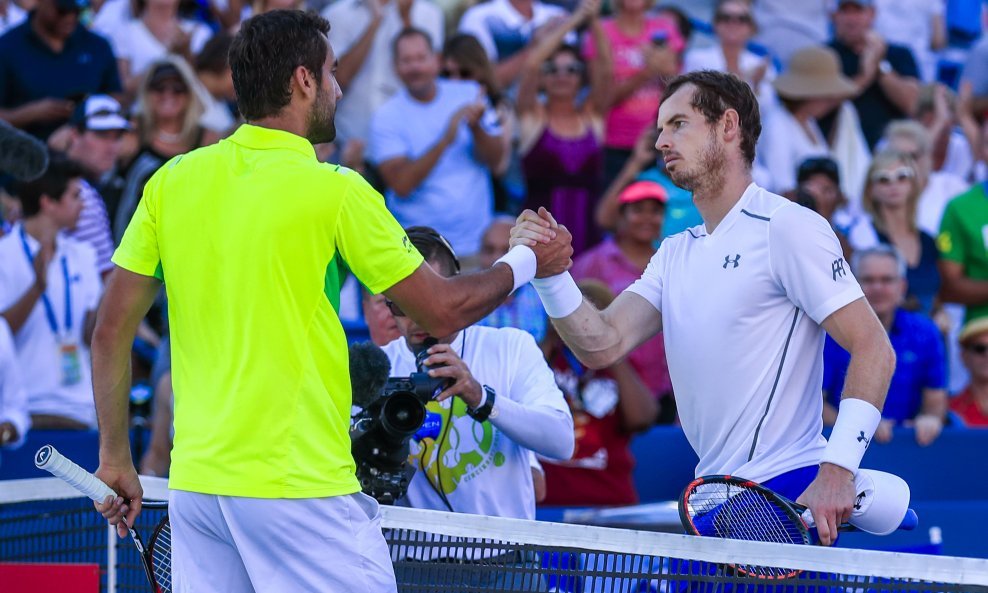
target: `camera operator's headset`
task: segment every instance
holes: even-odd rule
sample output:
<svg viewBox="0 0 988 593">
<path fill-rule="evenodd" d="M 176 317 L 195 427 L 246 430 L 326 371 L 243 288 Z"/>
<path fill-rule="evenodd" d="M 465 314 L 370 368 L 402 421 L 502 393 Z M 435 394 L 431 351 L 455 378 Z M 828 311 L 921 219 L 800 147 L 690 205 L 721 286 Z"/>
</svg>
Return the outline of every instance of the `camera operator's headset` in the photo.
<svg viewBox="0 0 988 593">
<path fill-rule="evenodd" d="M 461 270 L 460 262 L 449 242 L 438 232 L 433 228 L 425 226 L 413 226 L 405 229 L 406 234 L 413 245 L 419 250 L 434 253 L 433 247 L 437 246 L 448 253 L 453 263 L 454 271 L 453 275 L 458 275 Z M 455 399 L 450 404 L 449 411 L 443 422 L 443 429 L 439 439 L 436 444 L 437 462 L 437 480 L 434 484 L 426 474 L 425 479 L 437 494 L 450 512 L 455 512 L 442 486 L 442 463 L 441 458 L 442 448 L 445 443 L 452 424 L 453 406 Z M 420 469 L 425 472 L 424 453 L 424 448 L 418 457 Z M 464 329 L 460 355 L 462 360 L 465 351 L 466 337 L 466 331 Z"/>
</svg>

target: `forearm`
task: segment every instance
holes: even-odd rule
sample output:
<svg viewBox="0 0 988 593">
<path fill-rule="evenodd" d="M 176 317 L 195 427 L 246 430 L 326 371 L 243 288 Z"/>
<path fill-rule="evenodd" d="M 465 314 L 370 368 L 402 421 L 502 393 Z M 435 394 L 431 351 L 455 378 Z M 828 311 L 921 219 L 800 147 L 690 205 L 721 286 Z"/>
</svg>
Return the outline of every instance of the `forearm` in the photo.
<svg viewBox="0 0 988 593">
<path fill-rule="evenodd" d="M 495 66 L 495 78 L 500 88 L 507 88 L 511 87 L 520 74 L 528 58 L 530 50 L 527 48 L 518 52 L 509 58 L 498 62 Z"/>
<path fill-rule="evenodd" d="M 607 189 L 596 210 L 595 217 L 596 224 L 605 230 L 612 231 L 616 228 L 619 217 L 619 205 L 616 198 L 622 190 L 635 180 L 642 170 L 642 166 L 633 158 L 628 158 L 617 176 Z"/>
<path fill-rule="evenodd" d="M 346 89 L 361 69 L 368 55 L 380 24 L 380 17 L 372 19 L 359 39 L 350 49 L 347 53 L 340 57 L 337 71 L 336 78 L 342 89 Z"/>
<path fill-rule="evenodd" d="M 923 390 L 923 399 L 921 409 L 919 415 L 926 415 L 935 417 L 944 420 L 946 417 L 948 406 L 948 399 L 946 389 L 932 389 L 928 388 Z"/>
<path fill-rule="evenodd" d="M 572 417 L 563 410 L 544 406 L 526 406 L 505 397 L 498 397 L 495 402 L 498 416 L 489 421 L 515 443 L 538 454 L 551 459 L 565 460 L 572 456 L 575 442 Z"/>
<path fill-rule="evenodd" d="M 843 398 L 857 398 L 869 403 L 880 411 L 882 410 L 892 375 L 895 368 L 895 356 L 886 334 L 882 332 L 869 335 L 867 340 L 856 347 L 852 353 L 844 385 Z"/>
<path fill-rule="evenodd" d="M 624 432 L 633 433 L 646 429 L 653 424 L 659 412 L 660 405 L 651 392 L 628 361 L 624 360 L 614 365 L 610 370 L 617 384 L 619 399 L 619 408 Z"/>
<path fill-rule="evenodd" d="M 557 332 L 581 362 L 592 368 L 599 369 L 609 367 L 626 354 L 620 336 L 614 327 L 606 320 L 601 312 L 584 300 L 572 314 L 562 318 L 550 318 Z"/>
<path fill-rule="evenodd" d="M 431 172 L 450 143 L 445 136 L 419 158 L 406 162 L 393 174 L 389 175 L 383 171 L 386 184 L 401 198 L 406 198 L 418 188 Z"/>
<path fill-rule="evenodd" d="M 29 108 L 28 110 L 26 105 L 19 108 L 5 109 L 0 109 L 0 119 L 5 121 L 15 128 L 23 128 L 35 122 L 36 118 L 32 117 Z"/>
<path fill-rule="evenodd" d="M 129 439 L 129 394 L 132 374 L 130 353 L 135 331 L 126 332 L 98 326 L 94 334 L 92 347 L 93 381 L 94 398 L 96 407 L 100 441 L 100 462 L 115 465 L 130 462 Z"/>
<path fill-rule="evenodd" d="M 879 76 L 879 84 L 887 98 L 903 113 L 907 115 L 913 113 L 919 94 L 919 84 L 917 80 L 910 77 L 904 77 L 894 73 L 891 73 Z"/>
<path fill-rule="evenodd" d="M 988 301 L 988 281 L 972 279 L 965 277 L 945 281 L 941 289 L 941 297 L 943 301 L 967 305 L 977 305 Z"/>
<path fill-rule="evenodd" d="M 29 317 L 35 305 L 42 296 L 44 292 L 36 285 L 32 285 L 15 304 L 0 314 L 6 321 L 10 328 L 11 333 L 15 334 L 19 332 Z"/>
<path fill-rule="evenodd" d="M 641 70 L 629 78 L 619 83 L 610 95 L 606 103 L 608 107 L 612 107 L 626 100 L 639 88 L 654 77 L 646 70 Z"/>
<path fill-rule="evenodd" d="M 475 126 L 471 126 L 474 140 L 474 155 L 477 160 L 493 171 L 497 169 L 504 157 L 504 150 L 506 146 L 503 139 L 500 135 L 496 136 L 488 134 L 480 125 Z"/>
</svg>

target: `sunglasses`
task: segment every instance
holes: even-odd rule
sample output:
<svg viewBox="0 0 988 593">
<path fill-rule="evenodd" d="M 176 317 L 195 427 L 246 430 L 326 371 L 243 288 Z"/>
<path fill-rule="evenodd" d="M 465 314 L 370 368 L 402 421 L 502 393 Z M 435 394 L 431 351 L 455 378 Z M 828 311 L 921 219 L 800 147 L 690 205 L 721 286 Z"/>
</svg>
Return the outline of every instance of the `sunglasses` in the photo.
<svg viewBox="0 0 988 593">
<path fill-rule="evenodd" d="M 544 63 L 541 69 L 544 74 L 551 75 L 563 74 L 574 75 L 578 75 L 584 73 L 584 68 L 583 64 L 577 63 L 573 63 L 560 67 L 555 64 L 550 62 L 551 63 Z"/>
<path fill-rule="evenodd" d="M 872 175 L 871 180 L 874 183 L 882 185 L 890 184 L 894 182 L 900 182 L 914 178 L 914 173 L 912 169 L 907 167 L 901 167 L 892 171 L 883 171 Z"/>
<path fill-rule="evenodd" d="M 406 315 L 400 307 L 394 302 L 390 300 L 385 300 L 385 303 L 391 314 L 397 317 L 405 317 Z"/>
<path fill-rule="evenodd" d="M 443 68 L 440 73 L 441 77 L 449 79 L 461 79 L 472 80 L 474 76 L 471 70 L 465 68 L 453 69 Z"/>
<path fill-rule="evenodd" d="M 159 84 L 150 86 L 149 90 L 154 93 L 163 94 L 184 95 L 188 93 L 188 88 L 184 85 L 176 83 L 172 84 Z"/>
<path fill-rule="evenodd" d="M 979 355 L 983 355 L 988 353 L 988 344 L 979 343 L 981 344 L 971 344 L 964 346 L 965 350 Z"/>
<path fill-rule="evenodd" d="M 752 17 L 748 14 L 740 14 L 720 13 L 715 15 L 714 19 L 716 23 L 727 23 L 748 24 L 752 24 Z"/>
</svg>

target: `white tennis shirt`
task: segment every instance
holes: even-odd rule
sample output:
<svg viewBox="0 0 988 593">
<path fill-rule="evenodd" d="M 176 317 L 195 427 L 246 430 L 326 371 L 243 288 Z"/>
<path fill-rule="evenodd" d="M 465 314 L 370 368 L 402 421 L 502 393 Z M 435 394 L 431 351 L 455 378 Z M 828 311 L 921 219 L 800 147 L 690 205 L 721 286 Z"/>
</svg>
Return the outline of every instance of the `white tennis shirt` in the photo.
<svg viewBox="0 0 988 593">
<path fill-rule="evenodd" d="M 712 234 L 702 224 L 664 240 L 639 281 L 627 288 L 652 303 L 661 313 L 667 359 L 684 432 L 700 458 L 695 475 L 730 474 L 761 482 L 799 467 L 818 464 L 826 442 L 822 435 L 823 320 L 839 309 L 864 296 L 845 261 L 838 241 L 828 222 L 814 212 L 752 184 Z"/>
</svg>

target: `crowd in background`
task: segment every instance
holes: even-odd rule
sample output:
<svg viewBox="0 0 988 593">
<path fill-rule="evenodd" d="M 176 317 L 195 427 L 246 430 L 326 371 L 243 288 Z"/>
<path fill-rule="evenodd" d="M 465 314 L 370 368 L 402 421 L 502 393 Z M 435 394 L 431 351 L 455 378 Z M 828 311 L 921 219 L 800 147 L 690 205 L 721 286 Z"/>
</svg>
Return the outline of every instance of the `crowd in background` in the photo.
<svg viewBox="0 0 988 593">
<path fill-rule="evenodd" d="M 752 175 L 758 184 L 812 209 L 830 221 L 846 252 L 832 274 L 854 273 L 888 333 L 899 360 L 876 439 L 888 442 L 896 425 L 913 426 L 920 445 L 932 444 L 945 426 L 988 427 L 988 41 L 982 34 L 988 4 L 977 0 L 728 0 L 656 5 L 650 0 L 254 0 L 0 0 L 0 118 L 46 142 L 53 153 L 49 173 L 30 183 L 3 182 L 0 201 L 0 446 L 18 446 L 30 429 L 95 429 L 88 345 L 102 287 L 113 267 L 109 259 L 124 233 L 152 173 L 174 156 L 221 141 L 240 125 L 227 53 L 242 20 L 275 9 L 317 10 L 328 20 L 342 94 L 336 110 L 337 140 L 315 148 L 319 159 L 358 170 L 376 187 L 402 226 L 429 225 L 446 237 L 467 267 L 487 266 L 506 252 L 514 216 L 524 208 L 546 207 L 573 234 L 574 276 L 591 302 L 602 308 L 641 275 L 661 239 L 702 223 L 688 192 L 672 184 L 654 147 L 656 114 L 665 81 L 682 72 L 709 68 L 729 72 L 747 80 L 759 99 L 763 127 Z M 573 413 L 577 444 L 574 460 L 545 464 L 549 504 L 617 504 L 635 502 L 628 444 L 634 433 L 677 420 L 662 336 L 650 339 L 614 368 L 586 370 L 554 332 L 533 289 L 526 285 L 482 323 L 524 329 L 539 342 Z M 146 473 L 167 473 L 171 396 L 166 303 L 162 295 L 143 325 L 134 348 L 135 415 L 153 420 L 156 430 L 141 467 Z M 349 328 L 364 328 L 382 346 L 400 336 L 386 301 L 349 283 L 339 313 Z M 825 351 L 825 423 L 833 423 L 849 355 L 829 339 Z M 154 413 L 140 408 L 153 392 Z"/>
</svg>

